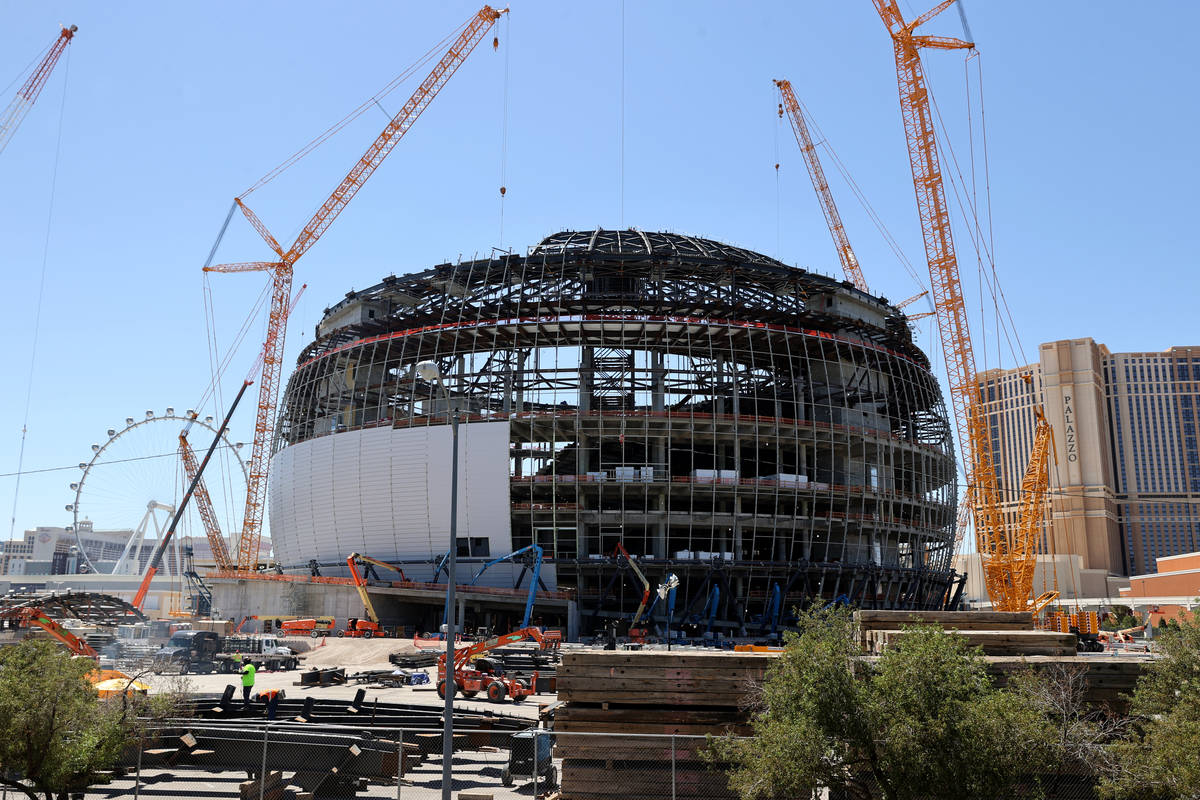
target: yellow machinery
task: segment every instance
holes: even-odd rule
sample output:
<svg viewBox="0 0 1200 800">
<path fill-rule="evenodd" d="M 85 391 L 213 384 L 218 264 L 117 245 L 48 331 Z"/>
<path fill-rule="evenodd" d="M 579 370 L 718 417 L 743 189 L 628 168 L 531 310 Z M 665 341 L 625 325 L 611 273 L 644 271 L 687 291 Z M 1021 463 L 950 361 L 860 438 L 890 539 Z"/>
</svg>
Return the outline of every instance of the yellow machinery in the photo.
<svg viewBox="0 0 1200 800">
<path fill-rule="evenodd" d="M 896 0 L 872 0 L 893 41 L 901 109 L 941 342 L 946 362 L 952 405 L 965 467 L 967 489 L 955 539 L 955 545 L 972 515 L 987 591 L 995 609 L 1005 611 L 1035 610 L 1032 585 L 1048 483 L 1048 456 L 1051 439 L 1050 427 L 1039 410 L 1033 451 L 1022 483 L 1020 518 L 1013 527 L 1005 524 L 986 414 L 980 401 L 975 361 L 944 187 L 929 93 L 920 57 L 921 49 L 973 49 L 973 43 L 950 37 L 919 35 L 915 30 L 951 6 L 955 0 L 945 0 L 911 22 L 905 21 Z M 1043 606 L 1058 596 L 1052 591 L 1035 600 Z"/>
</svg>

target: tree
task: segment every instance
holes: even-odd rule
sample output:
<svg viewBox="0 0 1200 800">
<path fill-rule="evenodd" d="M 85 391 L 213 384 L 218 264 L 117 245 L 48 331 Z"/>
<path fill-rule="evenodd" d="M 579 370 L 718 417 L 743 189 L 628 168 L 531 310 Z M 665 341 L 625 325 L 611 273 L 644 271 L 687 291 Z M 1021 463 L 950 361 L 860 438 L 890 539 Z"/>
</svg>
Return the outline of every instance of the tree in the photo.
<svg viewBox="0 0 1200 800">
<path fill-rule="evenodd" d="M 963 639 L 931 626 L 907 627 L 903 642 L 875 659 L 863 659 L 849 610 L 801 612 L 798 634 L 789 635 L 784 654 L 771 666 L 757 699 L 753 738 L 715 740 L 707 756 L 712 763 L 728 763 L 730 786 L 745 800 L 810 797 L 826 787 L 832 797 L 863 798 L 881 796 L 889 800 L 949 798 L 1017 798 L 1038 795 L 1038 777 L 1053 770 L 1057 753 L 1054 728 L 1027 693 L 995 689 L 979 651 L 968 648 Z"/>
<path fill-rule="evenodd" d="M 125 743 L 128 726 L 121 704 L 101 703 L 87 674 L 95 668 L 94 661 L 72 657 L 53 642 L 27 639 L 15 646 L 0 649 L 0 784 L 23 793 L 34 800 L 64 800 L 72 791 L 81 791 L 98 780 L 98 773 L 116 762 Z"/>
<path fill-rule="evenodd" d="M 1137 717 L 1132 735 L 1112 748 L 1123 769 L 1101 786 L 1102 795 L 1107 798 L 1136 798 L 1140 800 L 1174 800 L 1200 798 L 1200 698 L 1200 610 L 1183 616 L 1176 625 L 1162 627 L 1156 640 L 1160 658 L 1147 663 L 1133 695 L 1132 710 Z"/>
</svg>

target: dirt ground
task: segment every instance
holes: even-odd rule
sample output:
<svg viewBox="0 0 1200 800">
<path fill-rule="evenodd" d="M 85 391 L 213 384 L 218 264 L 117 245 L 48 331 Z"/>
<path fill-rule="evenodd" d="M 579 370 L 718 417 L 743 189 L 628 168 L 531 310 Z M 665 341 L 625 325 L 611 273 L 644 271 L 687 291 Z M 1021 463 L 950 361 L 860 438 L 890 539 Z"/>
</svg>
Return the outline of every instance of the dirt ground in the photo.
<svg viewBox="0 0 1200 800">
<path fill-rule="evenodd" d="M 255 692 L 271 689 L 283 689 L 289 698 L 301 698 L 311 695 L 319 698 L 352 700 L 360 687 L 367 687 L 367 700 L 441 708 L 443 703 L 435 691 L 436 666 L 423 669 L 430 677 L 430 684 L 392 688 L 370 688 L 370 684 L 349 683 L 345 685 L 324 687 L 303 687 L 296 685 L 302 672 L 314 667 L 345 667 L 347 675 L 368 670 L 393 669 L 387 657 L 393 652 L 418 652 L 411 641 L 392 639 L 374 639 L 370 640 L 329 638 L 322 640 L 309 652 L 301 654 L 303 664 L 299 670 L 278 672 L 259 670 L 256 675 Z M 216 674 L 204 675 L 155 675 L 148 673 L 138 678 L 151 687 L 150 692 L 170 691 L 177 688 L 182 682 L 188 691 L 203 694 L 220 694 L 227 685 L 234 685 L 240 697 L 240 677 L 236 675 Z M 534 695 L 522 705 L 508 702 L 499 705 L 480 699 L 469 700 L 460 696 L 455 699 L 456 706 L 473 710 L 488 710 L 522 718 L 537 719 L 538 706 L 555 702 L 556 694 Z"/>
<path fill-rule="evenodd" d="M 318 640 L 310 640 L 312 649 L 301 654 L 304 667 L 345 667 L 348 672 L 375 669 L 393 668 L 388 659 L 391 653 L 412 653 L 419 652 L 409 639 L 387 639 L 323 638 Z M 292 648 L 293 643 L 290 639 L 280 642 Z"/>
</svg>

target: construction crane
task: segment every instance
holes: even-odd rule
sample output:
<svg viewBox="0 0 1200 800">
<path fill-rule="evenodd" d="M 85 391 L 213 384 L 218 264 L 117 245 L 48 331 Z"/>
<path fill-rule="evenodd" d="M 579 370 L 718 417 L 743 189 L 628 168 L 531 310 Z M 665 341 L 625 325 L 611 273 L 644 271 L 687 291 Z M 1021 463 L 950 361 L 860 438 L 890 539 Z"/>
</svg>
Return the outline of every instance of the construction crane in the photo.
<svg viewBox="0 0 1200 800">
<path fill-rule="evenodd" d="M 797 141 L 805 160 L 810 177 L 836 248 L 846 278 L 860 291 L 868 292 L 868 287 L 850 243 L 819 159 L 800 105 L 788 80 L 780 79 L 774 81 L 781 94 L 779 109 L 780 118 L 786 111 Z"/>
<path fill-rule="evenodd" d="M 1009 538 L 1011 569 L 1007 579 L 1011 584 L 1010 594 L 1014 597 L 1032 598 L 1037 556 L 1039 552 L 1048 497 L 1050 455 L 1057 461 L 1052 427 L 1046 419 L 1041 406 L 1034 406 L 1035 419 L 1034 440 L 1030 457 L 1021 484 L 1016 531 Z M 1059 592 L 1056 586 L 1034 597 L 1030 606 L 1036 615 L 1047 606 L 1059 598 Z"/>
<path fill-rule="evenodd" d="M 179 453 L 185 469 L 185 473 L 189 481 L 194 480 L 196 484 L 193 494 L 212 552 L 218 570 L 227 570 L 233 568 L 225 540 L 221 533 L 213 504 L 203 479 L 200 475 L 198 461 L 188 439 L 188 434 L 193 423 L 197 417 L 197 412 L 193 411 L 187 424 L 179 435 Z"/>
<path fill-rule="evenodd" d="M 215 435 L 213 441 L 201 462 L 197 465 L 195 475 L 191 477 L 188 487 L 180 501 L 166 532 L 159 539 L 148 562 L 141 582 L 132 602 L 134 608 L 141 612 L 152 581 L 169 543 L 173 536 L 187 506 L 203 476 L 204 471 L 221 441 L 234 412 L 252 381 L 246 380 L 240 388 Z"/>
<path fill-rule="evenodd" d="M 905 21 L 896 0 L 872 0 L 893 41 L 901 109 L 941 343 L 945 357 L 953 409 L 966 475 L 966 512 L 960 511 L 954 542 L 955 551 L 965 523 L 973 514 L 977 547 L 980 554 L 985 584 L 994 609 L 1004 611 L 1030 611 L 1032 602 L 1032 578 L 1042 511 L 1032 498 L 1022 495 L 1021 518 L 1014 527 L 1005 525 L 1001 493 L 984 409 L 980 401 L 976 366 L 941 171 L 929 93 L 921 62 L 920 49 L 958 50 L 974 48 L 974 43 L 951 37 L 917 35 L 915 30 L 951 6 L 955 0 L 945 0 L 910 23 Z M 1049 427 L 1042 416 L 1023 485 L 1041 486 L 1048 469 L 1044 448 L 1048 448 Z"/>
<path fill-rule="evenodd" d="M 69 27 L 63 27 L 58 37 L 51 45 L 47 53 L 18 91 L 13 99 L 0 117 L 0 153 L 2 153 L 38 97 L 59 59 L 78 29 L 74 24 Z"/>
<path fill-rule="evenodd" d="M 234 200 L 237 207 L 278 257 L 278 261 L 233 263 L 205 267 L 205 271 L 230 273 L 264 271 L 271 275 L 272 290 L 257 411 L 248 477 L 245 510 L 237 552 L 238 572 L 252 572 L 257 564 L 267 487 L 267 474 L 271 452 L 271 436 L 282 369 L 286 324 L 286 311 L 295 263 L 316 243 L 410 128 L 503 13 L 485 5 L 467 24 L 447 52 L 303 228 L 292 245 L 285 251 L 265 225 L 243 202 L 244 194 Z"/>
</svg>

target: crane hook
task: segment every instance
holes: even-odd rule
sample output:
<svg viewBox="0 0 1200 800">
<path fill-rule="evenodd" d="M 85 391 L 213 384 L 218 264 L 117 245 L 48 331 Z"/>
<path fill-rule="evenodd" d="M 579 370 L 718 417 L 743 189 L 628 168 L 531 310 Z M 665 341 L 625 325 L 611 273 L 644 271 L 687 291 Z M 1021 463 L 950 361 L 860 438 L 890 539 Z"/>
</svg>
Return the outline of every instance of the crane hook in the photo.
<svg viewBox="0 0 1200 800">
<path fill-rule="evenodd" d="M 506 187 L 501 185 L 500 190 L 500 195 L 503 197 L 506 193 Z"/>
<path fill-rule="evenodd" d="M 493 47 L 494 51 L 499 49 L 498 48 L 499 44 L 498 36 L 494 36 L 493 41 Z"/>
</svg>

